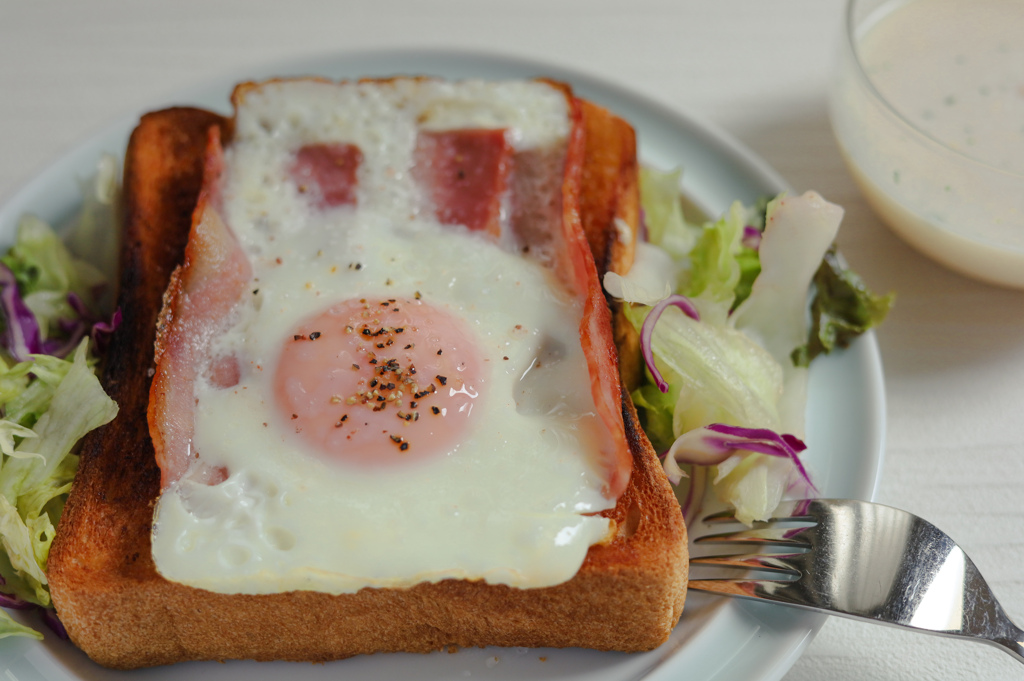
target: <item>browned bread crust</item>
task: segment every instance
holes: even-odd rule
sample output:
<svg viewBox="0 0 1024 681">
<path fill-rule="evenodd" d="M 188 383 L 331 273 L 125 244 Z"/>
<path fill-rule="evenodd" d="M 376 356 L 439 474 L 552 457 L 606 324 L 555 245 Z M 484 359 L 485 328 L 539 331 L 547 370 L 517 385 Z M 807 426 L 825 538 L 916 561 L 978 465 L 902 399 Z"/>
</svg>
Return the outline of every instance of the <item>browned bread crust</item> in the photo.
<svg viewBox="0 0 1024 681">
<path fill-rule="evenodd" d="M 632 651 L 652 649 L 665 640 L 681 614 L 686 585 L 686 531 L 674 496 L 626 393 L 622 397 L 627 436 L 635 460 L 630 485 L 610 512 L 617 533 L 608 543 L 592 547 L 576 577 L 558 586 L 527 590 L 452 579 L 405 589 L 364 589 L 355 594 L 334 596 L 311 591 L 257 596 L 216 594 L 164 580 L 155 570 L 150 549 L 150 526 L 160 478 L 146 421 L 157 314 L 173 268 L 181 259 L 201 179 L 207 129 L 214 124 L 230 139 L 231 121 L 196 109 L 171 109 L 145 115 L 131 138 L 125 164 L 126 222 L 119 302 L 125 321 L 114 337 L 104 377 L 105 388 L 120 405 L 120 415 L 85 441 L 79 473 L 53 543 L 48 570 L 54 604 L 74 643 L 101 665 L 125 669 L 193 660 L 241 658 L 322 661 L 366 653 L 395 651 L 428 652 L 450 646 L 571 646 Z"/>
</svg>

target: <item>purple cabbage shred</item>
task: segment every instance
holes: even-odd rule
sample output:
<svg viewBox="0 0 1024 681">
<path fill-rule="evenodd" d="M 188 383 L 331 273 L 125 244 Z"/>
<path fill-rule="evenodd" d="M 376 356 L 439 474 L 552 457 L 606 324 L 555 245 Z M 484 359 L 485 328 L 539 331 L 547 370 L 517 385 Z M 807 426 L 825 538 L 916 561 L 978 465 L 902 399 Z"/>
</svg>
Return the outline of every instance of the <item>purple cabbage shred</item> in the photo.
<svg viewBox="0 0 1024 681">
<path fill-rule="evenodd" d="M 742 245 L 753 250 L 758 250 L 762 239 L 762 231 L 755 227 L 749 225 L 744 227 L 743 235 L 741 239 Z"/>
<path fill-rule="evenodd" d="M 779 434 L 772 430 L 763 428 L 749 428 L 719 424 L 712 424 L 689 432 L 680 437 L 669 452 L 678 462 L 705 465 L 714 465 L 720 463 L 737 451 L 749 451 L 789 459 L 797 470 L 803 482 L 812 490 L 816 490 L 805 467 L 798 456 L 807 446 L 798 438 L 790 434 Z"/>
<path fill-rule="evenodd" d="M 32 354 L 44 354 L 64 358 L 72 352 L 86 335 L 92 337 L 97 353 L 102 353 L 109 341 L 110 336 L 120 325 L 122 317 L 120 309 L 116 310 L 108 321 L 97 317 L 79 296 L 73 292 L 68 294 L 67 301 L 77 317 L 59 322 L 61 338 L 43 339 L 35 316 L 27 306 L 19 292 L 15 275 L 5 264 L 0 263 L 0 303 L 5 323 L 0 342 L 16 361 L 29 361 Z"/>
<path fill-rule="evenodd" d="M 640 335 L 641 351 L 647 367 L 660 391 L 666 393 L 669 387 L 655 364 L 653 351 L 651 343 L 655 326 L 663 313 L 670 307 L 676 307 L 689 317 L 699 322 L 700 317 L 697 309 L 688 297 L 676 294 L 668 296 L 655 305 L 648 314 L 642 326 Z"/>
<path fill-rule="evenodd" d="M 27 361 L 31 355 L 43 352 L 39 326 L 34 315 L 25 303 L 18 290 L 15 274 L 4 264 L 0 262 L 0 308 L 3 312 L 5 324 L 0 341 L 16 361 Z"/>
<path fill-rule="evenodd" d="M 47 608 L 40 608 L 42 620 L 51 631 L 59 638 L 63 640 L 69 640 L 69 636 L 64 626 L 53 609 Z"/>
<path fill-rule="evenodd" d="M 0 593 L 0 607 L 12 609 L 23 610 L 29 609 L 37 607 L 36 605 L 25 600 L 15 595 L 11 594 Z"/>
</svg>

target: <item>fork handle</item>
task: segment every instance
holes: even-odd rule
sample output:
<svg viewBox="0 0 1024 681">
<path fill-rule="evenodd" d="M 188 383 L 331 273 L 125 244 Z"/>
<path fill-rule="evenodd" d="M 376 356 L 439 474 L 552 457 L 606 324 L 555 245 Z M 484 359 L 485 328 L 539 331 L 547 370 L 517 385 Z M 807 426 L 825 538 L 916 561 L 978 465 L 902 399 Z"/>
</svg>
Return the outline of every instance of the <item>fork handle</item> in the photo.
<svg viewBox="0 0 1024 681">
<path fill-rule="evenodd" d="M 1001 637 L 992 639 L 992 642 L 1004 650 L 1008 652 L 1016 659 L 1021 662 L 1024 662 L 1024 632 L 1018 629 L 1009 637 Z"/>
</svg>

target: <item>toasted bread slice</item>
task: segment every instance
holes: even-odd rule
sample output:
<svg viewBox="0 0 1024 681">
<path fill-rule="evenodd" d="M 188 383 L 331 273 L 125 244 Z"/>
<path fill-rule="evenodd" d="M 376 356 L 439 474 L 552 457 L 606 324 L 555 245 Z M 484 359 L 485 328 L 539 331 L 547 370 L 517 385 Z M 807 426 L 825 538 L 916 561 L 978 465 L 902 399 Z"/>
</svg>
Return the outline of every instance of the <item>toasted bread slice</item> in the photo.
<svg viewBox="0 0 1024 681">
<path fill-rule="evenodd" d="M 150 531 L 161 479 L 146 421 L 157 318 L 171 272 L 182 256 L 202 178 L 202 162 L 208 127 L 218 126 L 224 139 L 231 139 L 231 121 L 196 109 L 169 109 L 144 116 L 130 141 L 125 164 L 126 224 L 119 304 L 125 321 L 113 339 L 103 384 L 122 409 L 116 420 L 92 434 L 84 444 L 80 469 L 50 554 L 48 574 L 55 607 L 73 642 L 101 665 L 125 669 L 193 660 L 251 659 L 324 661 L 379 651 L 429 652 L 449 646 L 573 646 L 630 651 L 649 650 L 664 641 L 681 614 L 686 587 L 686 533 L 677 502 L 624 390 L 620 398 L 633 465 L 629 485 L 608 515 L 616 529 L 613 539 L 592 547 L 575 578 L 554 587 L 522 589 L 449 579 L 405 589 L 364 589 L 355 594 L 335 595 L 303 591 L 258 596 L 218 594 L 167 581 L 156 572 L 151 554 Z M 582 218 L 593 226 L 607 219 L 587 215 L 615 215 L 630 221 L 628 186 L 636 178 L 614 181 L 605 206 L 597 192 L 589 192 Z M 608 129 L 591 139 L 584 173 L 592 177 L 626 172 L 622 151 L 602 155 L 600 146 L 627 144 Z M 606 243 L 599 270 L 621 256 L 620 236 L 594 232 L 592 243 Z"/>
</svg>

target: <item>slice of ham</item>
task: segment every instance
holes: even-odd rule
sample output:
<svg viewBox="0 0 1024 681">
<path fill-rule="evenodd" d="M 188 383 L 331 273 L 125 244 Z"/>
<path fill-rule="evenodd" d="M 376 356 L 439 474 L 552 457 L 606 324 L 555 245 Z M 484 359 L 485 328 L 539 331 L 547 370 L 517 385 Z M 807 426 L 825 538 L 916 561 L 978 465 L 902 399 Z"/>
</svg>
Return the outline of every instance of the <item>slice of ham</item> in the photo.
<svg viewBox="0 0 1024 681">
<path fill-rule="evenodd" d="M 309 194 L 314 203 L 323 208 L 331 208 L 346 205 L 355 205 L 357 201 L 356 192 L 358 181 L 357 173 L 363 158 L 362 151 L 355 145 L 343 143 L 308 145 L 301 147 L 296 153 L 291 169 L 291 175 L 301 193 Z"/>
<path fill-rule="evenodd" d="M 231 310 L 249 284 L 252 274 L 249 262 L 239 243 L 220 215 L 220 178 L 224 168 L 223 155 L 218 128 L 210 128 L 203 184 L 193 216 L 193 222 L 183 264 L 173 273 L 159 321 L 156 349 L 156 370 L 151 387 L 148 417 L 157 462 L 161 469 L 161 488 L 165 489 L 188 472 L 198 454 L 191 448 L 194 425 L 194 385 L 203 372 L 214 371 L 213 380 L 218 383 L 231 382 L 230 358 L 210 358 L 209 353 L 211 339 L 225 328 Z M 207 482 L 215 482 L 225 477 L 223 472 L 199 470 L 198 479 Z"/>
<path fill-rule="evenodd" d="M 414 160 L 414 172 L 419 182 L 426 187 L 439 221 L 445 225 L 461 224 L 473 231 L 484 231 L 496 237 L 501 233 L 501 202 L 506 188 L 512 152 L 503 129 L 463 129 L 443 131 L 423 131 L 418 134 Z"/>
</svg>

